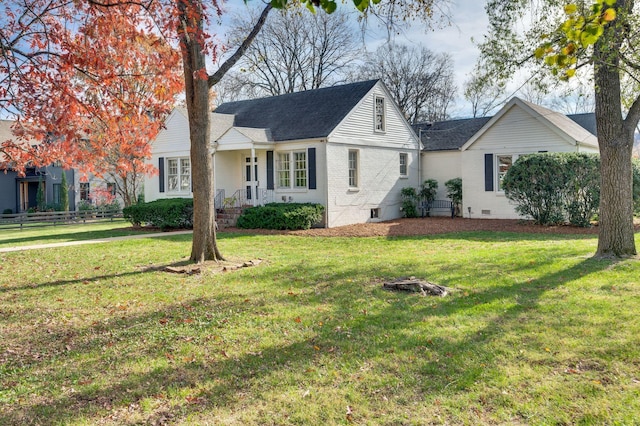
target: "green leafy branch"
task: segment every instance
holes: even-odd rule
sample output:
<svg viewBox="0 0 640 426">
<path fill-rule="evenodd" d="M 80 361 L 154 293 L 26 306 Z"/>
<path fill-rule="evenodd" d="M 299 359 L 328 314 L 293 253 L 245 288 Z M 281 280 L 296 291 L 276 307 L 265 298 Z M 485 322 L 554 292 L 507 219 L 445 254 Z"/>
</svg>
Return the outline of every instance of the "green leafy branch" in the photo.
<svg viewBox="0 0 640 426">
<path fill-rule="evenodd" d="M 328 13 L 333 13 L 337 8 L 337 4 L 335 0 L 299 0 L 301 4 L 304 4 L 314 14 L 317 6 Z M 355 6 L 361 13 L 368 9 L 371 4 L 377 4 L 382 0 L 352 0 Z M 288 3 L 292 3 L 292 0 L 271 0 L 271 5 L 277 9 L 282 9 L 286 7 Z"/>
<path fill-rule="evenodd" d="M 597 0 L 587 9 L 582 9 L 573 3 L 565 5 L 564 11 L 568 18 L 560 26 L 554 35 L 559 36 L 554 40 L 545 42 L 536 49 L 534 54 L 537 59 L 543 61 L 551 70 L 552 74 L 566 81 L 575 75 L 579 57 L 589 48 L 594 45 L 603 34 L 606 25 L 616 19 L 617 14 L 614 6 L 617 0 Z M 543 35 L 543 39 L 549 39 L 550 35 Z"/>
</svg>

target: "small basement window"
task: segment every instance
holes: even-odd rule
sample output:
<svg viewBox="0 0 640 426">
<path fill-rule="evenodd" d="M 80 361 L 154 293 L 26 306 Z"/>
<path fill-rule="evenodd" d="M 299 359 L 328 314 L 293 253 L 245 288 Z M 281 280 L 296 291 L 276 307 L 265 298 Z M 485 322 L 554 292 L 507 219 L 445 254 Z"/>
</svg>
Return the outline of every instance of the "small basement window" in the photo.
<svg viewBox="0 0 640 426">
<path fill-rule="evenodd" d="M 370 212 L 370 218 L 372 219 L 376 219 L 380 217 L 380 208 L 372 208 Z"/>
</svg>

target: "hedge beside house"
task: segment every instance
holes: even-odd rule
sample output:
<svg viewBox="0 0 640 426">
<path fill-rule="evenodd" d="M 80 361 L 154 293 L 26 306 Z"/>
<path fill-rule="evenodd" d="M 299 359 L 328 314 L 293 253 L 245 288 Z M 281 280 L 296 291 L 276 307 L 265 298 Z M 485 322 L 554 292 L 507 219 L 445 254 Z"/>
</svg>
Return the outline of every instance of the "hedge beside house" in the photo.
<svg viewBox="0 0 640 426">
<path fill-rule="evenodd" d="M 515 210 L 521 215 L 533 218 L 536 223 L 547 225 L 567 223 L 583 227 L 590 226 L 591 220 L 597 216 L 599 210 L 600 192 L 600 158 L 598 154 L 578 153 L 541 153 L 521 156 L 507 172 L 502 183 L 506 197 L 516 204 Z M 634 206 L 638 212 L 640 205 L 640 162 L 634 161 L 633 167 L 634 179 Z"/>
<path fill-rule="evenodd" d="M 321 221 L 324 213 L 324 206 L 319 204 L 305 203 L 269 203 L 264 206 L 252 207 L 246 209 L 238 219 L 236 224 L 237 228 L 254 229 L 295 230 L 304 229 L 309 229 L 313 225 Z"/>
<path fill-rule="evenodd" d="M 169 199 L 161 199 L 146 203 L 140 203 L 123 208 L 123 216 L 135 226 L 147 225 L 157 227 L 163 230 L 185 228 L 193 228 L 193 199 L 187 198 L 173 198 Z"/>
</svg>

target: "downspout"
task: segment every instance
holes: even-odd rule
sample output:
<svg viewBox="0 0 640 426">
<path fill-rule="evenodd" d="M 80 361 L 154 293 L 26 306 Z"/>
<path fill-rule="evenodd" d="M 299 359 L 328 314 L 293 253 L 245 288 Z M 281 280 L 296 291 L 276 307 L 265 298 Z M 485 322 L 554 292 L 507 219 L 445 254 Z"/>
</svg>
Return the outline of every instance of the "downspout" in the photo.
<svg viewBox="0 0 640 426">
<path fill-rule="evenodd" d="M 251 179 L 250 183 L 251 187 L 251 193 L 253 193 L 252 202 L 253 207 L 257 207 L 258 189 L 256 184 L 257 182 L 257 176 L 255 176 L 255 146 L 252 141 L 251 150 L 251 158 L 250 165 L 251 169 L 250 172 Z"/>
<path fill-rule="evenodd" d="M 214 208 L 214 214 L 217 209 L 223 206 L 215 206 L 215 200 L 217 196 L 217 180 L 215 175 L 216 167 L 216 155 L 215 157 L 216 149 L 218 144 L 216 140 L 210 144 L 209 154 L 210 153 L 212 165 L 212 174 L 213 186 Z"/>
<path fill-rule="evenodd" d="M 422 136 L 421 138 L 422 132 L 422 128 L 419 128 L 418 148 L 417 147 L 418 157 L 418 187 L 422 181 L 421 168 L 421 164 L 422 140 Z"/>
<path fill-rule="evenodd" d="M 324 143 L 324 157 L 325 165 L 324 163 L 325 177 L 324 189 L 325 191 L 325 228 L 329 228 L 328 224 L 329 220 L 329 184 L 328 186 L 329 176 L 328 164 L 327 157 L 328 159 L 327 151 L 328 141 L 326 139 L 322 140 Z M 319 169 L 316 163 L 316 173 L 318 169 Z M 317 156 L 316 159 L 317 162 Z"/>
</svg>

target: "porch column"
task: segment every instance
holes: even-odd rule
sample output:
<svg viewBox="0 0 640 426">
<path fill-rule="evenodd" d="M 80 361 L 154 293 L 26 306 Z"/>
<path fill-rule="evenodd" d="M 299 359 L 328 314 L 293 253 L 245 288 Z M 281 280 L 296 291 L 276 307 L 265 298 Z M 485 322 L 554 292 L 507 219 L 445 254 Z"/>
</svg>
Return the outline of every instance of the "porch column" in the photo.
<svg viewBox="0 0 640 426">
<path fill-rule="evenodd" d="M 251 170 L 250 172 L 251 180 L 250 184 L 252 188 L 251 191 L 253 194 L 252 200 L 252 204 L 255 208 L 259 204 L 257 198 L 258 198 L 257 177 L 255 174 L 256 167 L 255 166 L 255 147 L 253 143 L 251 146 L 251 157 L 250 164 Z"/>
</svg>

